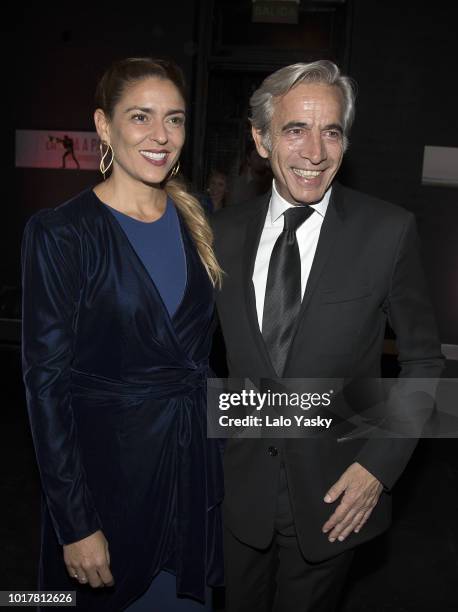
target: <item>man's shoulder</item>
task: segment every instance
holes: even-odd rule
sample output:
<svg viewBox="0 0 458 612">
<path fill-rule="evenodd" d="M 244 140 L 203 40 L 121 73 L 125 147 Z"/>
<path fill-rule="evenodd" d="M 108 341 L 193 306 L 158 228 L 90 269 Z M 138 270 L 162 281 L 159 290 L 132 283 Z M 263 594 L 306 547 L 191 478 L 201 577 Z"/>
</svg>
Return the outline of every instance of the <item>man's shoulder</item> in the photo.
<svg viewBox="0 0 458 612">
<path fill-rule="evenodd" d="M 239 204 L 228 206 L 214 213 L 211 217 L 211 224 L 215 232 L 224 227 L 225 230 L 230 227 L 238 228 L 239 227 L 245 225 L 248 220 L 266 210 L 270 197 L 270 192 L 257 198 L 248 200 Z"/>
<path fill-rule="evenodd" d="M 362 216 L 372 222 L 376 221 L 380 223 L 392 223 L 394 222 L 404 224 L 414 215 L 401 206 L 369 194 L 346 187 L 339 184 L 337 190 L 338 194 L 338 198 L 346 214 L 350 216 Z"/>
</svg>

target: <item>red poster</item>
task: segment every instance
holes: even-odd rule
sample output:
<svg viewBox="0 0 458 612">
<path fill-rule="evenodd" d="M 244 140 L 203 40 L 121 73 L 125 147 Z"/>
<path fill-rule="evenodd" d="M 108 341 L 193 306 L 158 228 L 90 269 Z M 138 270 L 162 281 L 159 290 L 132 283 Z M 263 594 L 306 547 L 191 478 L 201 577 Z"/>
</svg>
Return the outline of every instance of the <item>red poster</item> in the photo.
<svg viewBox="0 0 458 612">
<path fill-rule="evenodd" d="M 52 168 L 70 170 L 98 170 L 100 161 L 99 140 L 97 132 L 85 132 L 42 130 L 16 130 L 16 167 L 31 168 Z"/>
</svg>

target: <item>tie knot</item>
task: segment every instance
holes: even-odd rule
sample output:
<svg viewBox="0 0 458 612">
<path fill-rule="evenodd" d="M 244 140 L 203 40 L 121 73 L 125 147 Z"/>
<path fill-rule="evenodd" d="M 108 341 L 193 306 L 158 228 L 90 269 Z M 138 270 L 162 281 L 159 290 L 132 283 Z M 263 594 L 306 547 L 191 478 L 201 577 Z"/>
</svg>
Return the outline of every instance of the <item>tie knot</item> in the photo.
<svg viewBox="0 0 458 612">
<path fill-rule="evenodd" d="M 295 206 L 287 209 L 284 213 L 284 231 L 290 231 L 295 232 L 300 226 L 315 210 L 309 205 L 304 205 L 302 206 Z"/>
</svg>

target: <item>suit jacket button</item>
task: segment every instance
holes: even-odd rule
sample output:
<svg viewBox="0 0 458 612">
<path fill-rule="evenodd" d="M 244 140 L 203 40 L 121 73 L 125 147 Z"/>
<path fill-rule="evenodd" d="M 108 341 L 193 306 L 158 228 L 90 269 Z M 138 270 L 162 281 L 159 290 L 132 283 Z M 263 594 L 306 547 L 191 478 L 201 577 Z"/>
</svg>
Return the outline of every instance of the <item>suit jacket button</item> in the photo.
<svg viewBox="0 0 458 612">
<path fill-rule="evenodd" d="M 273 446 L 269 446 L 268 449 L 268 454 L 273 457 L 277 456 L 278 454 L 278 450 L 277 448 Z"/>
</svg>

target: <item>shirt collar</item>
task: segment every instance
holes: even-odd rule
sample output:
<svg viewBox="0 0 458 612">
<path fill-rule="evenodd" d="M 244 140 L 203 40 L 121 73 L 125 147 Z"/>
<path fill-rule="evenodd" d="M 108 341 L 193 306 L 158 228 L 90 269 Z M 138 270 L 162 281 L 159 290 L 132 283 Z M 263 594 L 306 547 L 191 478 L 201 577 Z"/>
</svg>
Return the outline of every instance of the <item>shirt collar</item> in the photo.
<svg viewBox="0 0 458 612">
<path fill-rule="evenodd" d="M 269 212 L 270 222 L 273 226 L 279 219 L 287 209 L 292 207 L 293 205 L 286 200 L 278 193 L 274 178 L 272 186 L 272 193 L 269 205 Z M 329 202 L 332 189 L 332 185 L 325 193 L 322 200 L 312 205 L 313 209 L 324 218 L 326 213 Z"/>
</svg>

